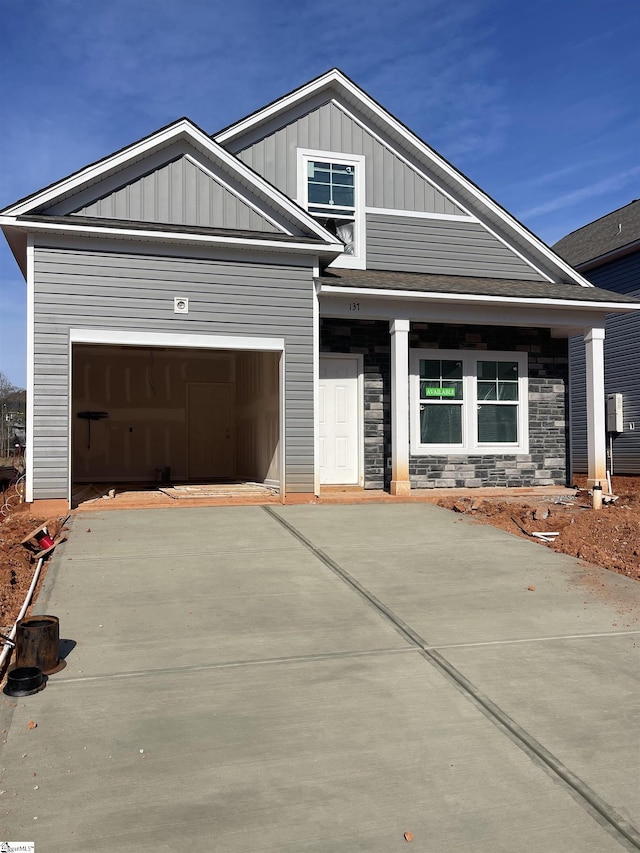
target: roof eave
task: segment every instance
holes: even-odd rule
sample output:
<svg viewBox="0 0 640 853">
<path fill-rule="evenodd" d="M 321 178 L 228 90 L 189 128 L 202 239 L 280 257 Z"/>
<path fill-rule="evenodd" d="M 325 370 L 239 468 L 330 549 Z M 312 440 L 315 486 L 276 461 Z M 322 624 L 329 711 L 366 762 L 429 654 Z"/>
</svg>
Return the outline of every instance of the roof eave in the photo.
<svg viewBox="0 0 640 853">
<path fill-rule="evenodd" d="M 460 304 L 475 305 L 499 304 L 505 307 L 549 307 L 565 310 L 577 309 L 605 313 L 632 313 L 640 311 L 640 304 L 613 302 L 596 302 L 545 297 L 539 298 L 530 297 L 500 296 L 443 292 L 388 289 L 340 286 L 323 284 L 320 280 L 317 286 L 318 295 L 342 296 L 351 298 L 355 296 L 385 299 L 408 300 L 428 300 L 434 302 L 455 302 Z"/>
<path fill-rule="evenodd" d="M 54 234 L 60 236 L 77 236 L 126 239 L 154 243 L 159 242 L 177 244 L 219 247 L 249 248 L 258 250 L 283 252 L 319 256 L 332 260 L 342 254 L 344 247 L 341 243 L 316 242 L 311 239 L 309 242 L 278 240 L 276 234 L 272 239 L 240 237 L 235 238 L 229 235 L 199 234 L 166 230 L 150 230 L 128 227 L 123 223 L 122 227 L 88 225 L 69 223 L 34 221 L 24 216 L 19 219 L 0 214 L 0 226 L 4 229 L 16 229 L 29 233 Z"/>
<path fill-rule="evenodd" d="M 640 239 L 623 246 L 576 264 L 575 267 L 579 272 L 586 272 L 603 265 L 619 259 L 635 252 L 640 251 Z"/>
</svg>

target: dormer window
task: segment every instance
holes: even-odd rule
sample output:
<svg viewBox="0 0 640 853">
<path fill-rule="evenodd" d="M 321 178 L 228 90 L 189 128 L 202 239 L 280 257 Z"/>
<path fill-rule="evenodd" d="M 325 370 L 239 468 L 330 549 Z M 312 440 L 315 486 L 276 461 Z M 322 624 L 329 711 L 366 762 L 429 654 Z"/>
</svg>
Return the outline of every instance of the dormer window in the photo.
<svg viewBox="0 0 640 853">
<path fill-rule="evenodd" d="M 299 150 L 298 200 L 317 221 L 345 245 L 344 252 L 331 266 L 365 268 L 364 168 L 364 156 L 335 154 L 324 151 Z"/>
</svg>

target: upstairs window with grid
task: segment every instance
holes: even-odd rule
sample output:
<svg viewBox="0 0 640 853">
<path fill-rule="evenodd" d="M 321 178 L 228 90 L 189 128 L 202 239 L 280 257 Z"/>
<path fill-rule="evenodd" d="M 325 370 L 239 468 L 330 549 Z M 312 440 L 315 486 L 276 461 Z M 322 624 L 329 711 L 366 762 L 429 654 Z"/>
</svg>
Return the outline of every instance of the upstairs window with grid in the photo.
<svg viewBox="0 0 640 853">
<path fill-rule="evenodd" d="M 356 255 L 355 227 L 356 206 L 355 197 L 355 165 L 325 161 L 309 160 L 307 164 L 307 202 L 308 210 L 316 220 L 345 244 L 345 255 Z"/>
</svg>

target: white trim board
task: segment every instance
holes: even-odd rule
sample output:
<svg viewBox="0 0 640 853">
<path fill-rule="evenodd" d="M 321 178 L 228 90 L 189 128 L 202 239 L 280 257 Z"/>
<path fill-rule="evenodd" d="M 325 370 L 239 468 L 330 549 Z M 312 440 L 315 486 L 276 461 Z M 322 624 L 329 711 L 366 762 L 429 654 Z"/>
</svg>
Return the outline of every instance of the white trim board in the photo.
<svg viewBox="0 0 640 853">
<path fill-rule="evenodd" d="M 35 356 L 34 347 L 35 323 L 35 266 L 33 236 L 27 235 L 27 282 L 27 325 L 26 334 L 27 342 L 26 365 L 26 394 L 27 400 L 26 423 L 26 452 L 25 503 L 33 503 L 34 479 L 34 461 L 33 457 L 34 445 L 34 360 Z"/>
<path fill-rule="evenodd" d="M 249 336 L 161 333 L 153 332 L 112 330 L 106 329 L 69 328 L 69 338 L 71 344 L 77 343 L 133 346 L 166 347 L 202 349 L 237 350 L 273 352 L 285 352 L 285 342 L 283 338 L 264 338 Z"/>
<path fill-rule="evenodd" d="M 431 212 L 399 209 L 365 207 L 365 213 L 369 214 L 401 217 L 420 218 L 447 221 L 452 221 L 473 224 L 477 224 L 480 222 L 474 215 L 464 215 L 437 213 Z"/>
</svg>

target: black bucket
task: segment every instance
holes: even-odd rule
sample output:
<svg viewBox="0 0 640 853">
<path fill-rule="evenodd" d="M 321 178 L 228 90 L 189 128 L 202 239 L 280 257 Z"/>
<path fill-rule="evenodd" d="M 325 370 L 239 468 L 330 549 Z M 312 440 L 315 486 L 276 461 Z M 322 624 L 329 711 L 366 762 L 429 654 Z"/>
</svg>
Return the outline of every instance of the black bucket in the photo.
<svg viewBox="0 0 640 853">
<path fill-rule="evenodd" d="M 66 662 L 59 658 L 59 621 L 57 617 L 48 615 L 26 617 L 17 623 L 16 636 L 16 666 L 25 668 L 36 667 L 46 674 L 52 674 L 64 668 Z"/>
<path fill-rule="evenodd" d="M 32 695 L 38 692 L 44 688 L 46 684 L 46 679 L 41 670 L 36 667 L 17 667 L 8 673 L 7 680 L 4 690 L 5 694 L 16 697 L 20 697 Z"/>
</svg>

